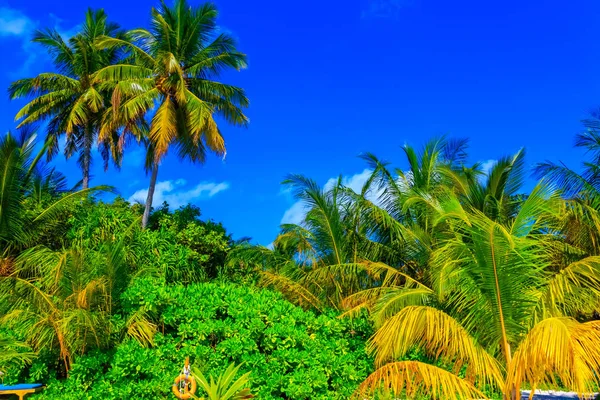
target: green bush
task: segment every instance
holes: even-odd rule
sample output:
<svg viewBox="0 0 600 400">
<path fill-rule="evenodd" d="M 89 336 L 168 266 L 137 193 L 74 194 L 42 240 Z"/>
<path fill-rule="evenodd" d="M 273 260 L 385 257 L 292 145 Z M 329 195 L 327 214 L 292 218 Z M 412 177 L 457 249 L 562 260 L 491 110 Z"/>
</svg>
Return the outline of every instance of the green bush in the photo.
<svg viewBox="0 0 600 400">
<path fill-rule="evenodd" d="M 131 205 L 122 198 L 117 198 L 111 203 L 97 202 L 78 208 L 69 221 L 70 228 L 67 234 L 70 243 L 89 249 L 98 249 L 106 243 L 125 238 L 126 242 L 126 257 L 132 273 L 161 277 L 165 283 L 188 283 L 204 281 L 216 278 L 222 268 L 232 240 L 222 225 L 209 221 L 200 220 L 200 209 L 192 205 L 184 206 L 170 213 L 168 205 L 164 204 L 153 213 L 148 230 L 140 229 L 141 212 L 143 211 L 139 205 Z"/>
<path fill-rule="evenodd" d="M 316 315 L 290 304 L 277 293 L 229 284 L 204 283 L 187 286 L 162 286 L 150 279 L 138 279 L 123 295 L 124 312 L 131 313 L 143 308 L 149 315 L 157 315 L 158 332 L 153 348 L 144 348 L 131 339 L 125 339 L 111 352 L 94 351 L 77 359 L 67 380 L 50 380 L 46 391 L 38 397 L 44 399 L 146 399 L 171 398 L 171 386 L 186 356 L 190 356 L 191 363 L 206 375 L 218 375 L 232 362 L 243 363 L 240 374 L 251 372 L 250 385 L 259 399 L 346 399 L 372 369 L 372 359 L 365 354 L 365 342 L 370 333 L 369 323 L 364 319 L 349 320 L 336 318 L 334 314 Z"/>
</svg>

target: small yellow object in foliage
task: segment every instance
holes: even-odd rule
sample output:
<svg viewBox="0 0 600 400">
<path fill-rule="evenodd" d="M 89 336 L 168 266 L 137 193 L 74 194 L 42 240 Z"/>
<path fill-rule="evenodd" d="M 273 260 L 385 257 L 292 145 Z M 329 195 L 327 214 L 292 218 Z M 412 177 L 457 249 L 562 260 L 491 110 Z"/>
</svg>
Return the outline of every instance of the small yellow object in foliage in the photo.
<svg viewBox="0 0 600 400">
<path fill-rule="evenodd" d="M 186 357 L 185 364 L 178 377 L 176 378 L 172 387 L 173 394 L 179 399 L 189 399 L 193 397 L 197 389 L 195 378 L 191 374 L 191 370 L 189 362 L 189 357 Z"/>
</svg>

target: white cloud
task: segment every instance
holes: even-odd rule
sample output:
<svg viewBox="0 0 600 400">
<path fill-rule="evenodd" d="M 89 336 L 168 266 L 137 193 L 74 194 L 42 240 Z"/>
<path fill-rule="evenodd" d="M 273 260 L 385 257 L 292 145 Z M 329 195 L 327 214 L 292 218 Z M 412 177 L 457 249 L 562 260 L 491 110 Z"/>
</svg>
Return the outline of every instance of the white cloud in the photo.
<svg viewBox="0 0 600 400">
<path fill-rule="evenodd" d="M 280 224 L 299 224 L 302 222 L 307 211 L 302 201 L 296 201 L 285 211 Z M 361 193 L 363 187 L 373 172 L 371 169 L 366 169 L 361 172 L 348 177 L 349 176 L 342 177 L 342 184 L 357 193 Z M 375 190 L 368 193 L 367 198 L 377 204 L 381 192 Z M 324 190 L 330 190 L 337 182 L 339 178 L 331 178 L 324 184 Z"/>
<path fill-rule="evenodd" d="M 7 7 L 0 7 L 0 41 L 4 38 L 15 38 L 21 40 L 21 52 L 23 56 L 23 60 L 19 64 L 19 68 L 9 71 L 8 74 L 11 78 L 20 78 L 32 74 L 32 67 L 40 66 L 42 62 L 47 56 L 46 52 L 37 44 L 31 42 L 34 31 L 40 24 L 40 22 L 32 19 L 18 9 Z M 54 15 L 50 13 L 51 26 L 59 32 L 65 41 L 75 35 L 81 26 L 77 25 L 70 28 L 64 28 L 61 26 L 62 20 Z"/>
<path fill-rule="evenodd" d="M 29 68 L 36 62 L 38 49 L 34 49 L 30 40 L 34 29 L 38 25 L 37 21 L 32 20 L 19 10 L 7 7 L 0 7 L 0 40 L 4 38 L 16 38 L 21 40 L 21 52 L 25 55 L 24 60 L 20 62 L 19 68 L 7 72 L 12 77 L 21 77 L 29 72 Z"/>
<path fill-rule="evenodd" d="M 303 220 L 306 213 L 306 208 L 305 210 L 304 202 L 300 201 L 296 201 L 290 208 L 286 210 L 281 220 L 281 224 L 300 224 Z"/>
<path fill-rule="evenodd" d="M 486 175 L 488 175 L 491 170 L 497 162 L 497 160 L 492 159 L 488 159 L 490 160 L 485 161 L 481 164 L 481 168 L 482 172 Z"/>
<path fill-rule="evenodd" d="M 0 36 L 21 36 L 30 35 L 32 30 L 36 24 L 29 18 L 19 10 L 6 7 L 0 7 Z"/>
<path fill-rule="evenodd" d="M 220 192 L 229 189 L 229 183 L 225 182 L 218 183 L 208 182 L 203 182 L 190 189 L 183 189 L 187 182 L 183 179 L 179 179 L 174 181 L 161 181 L 156 184 L 153 200 L 153 206 L 161 205 L 165 200 L 171 208 L 175 209 L 204 197 L 212 197 Z M 145 203 L 148 191 L 147 189 L 142 189 L 137 191 L 129 197 L 128 201 L 133 203 L 138 202 Z"/>
</svg>

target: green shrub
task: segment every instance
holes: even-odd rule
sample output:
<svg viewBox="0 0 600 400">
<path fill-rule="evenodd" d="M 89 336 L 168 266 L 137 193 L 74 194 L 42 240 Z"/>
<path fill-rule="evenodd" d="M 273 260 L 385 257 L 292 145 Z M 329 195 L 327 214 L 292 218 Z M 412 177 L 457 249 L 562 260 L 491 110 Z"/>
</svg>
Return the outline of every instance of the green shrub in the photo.
<svg viewBox="0 0 600 400">
<path fill-rule="evenodd" d="M 224 262 L 232 240 L 222 225 L 211 221 L 200 221 L 200 209 L 192 205 L 183 206 L 171 213 L 165 203 L 152 214 L 151 222 L 148 229 L 142 230 L 140 224 L 142 209 L 137 205 L 131 205 L 122 198 L 117 198 L 111 203 L 97 202 L 78 208 L 69 221 L 70 227 L 67 236 L 70 243 L 89 249 L 98 249 L 106 243 L 125 238 L 127 245 L 126 257 L 132 273 L 157 276 L 162 278 L 165 283 L 191 283 L 209 280 L 217 277 Z"/>
<path fill-rule="evenodd" d="M 363 319 L 349 320 L 336 318 L 334 314 L 316 315 L 290 304 L 277 293 L 227 284 L 204 283 L 187 286 L 162 286 L 149 279 L 138 279 L 125 293 L 122 300 L 125 312 L 133 312 L 141 308 L 150 314 L 160 316 L 156 321 L 159 330 L 152 348 L 144 348 L 131 339 L 126 339 L 110 352 L 94 352 L 77 359 L 67 381 L 50 380 L 47 390 L 38 398 L 47 399 L 146 399 L 171 398 L 171 386 L 181 367 L 186 356 L 190 356 L 191 364 L 207 375 L 221 374 L 230 363 L 243 364 L 239 374 L 250 372 L 250 385 L 259 399 L 346 399 L 372 370 L 372 359 L 364 353 L 365 342 L 370 333 L 369 323 Z"/>
</svg>

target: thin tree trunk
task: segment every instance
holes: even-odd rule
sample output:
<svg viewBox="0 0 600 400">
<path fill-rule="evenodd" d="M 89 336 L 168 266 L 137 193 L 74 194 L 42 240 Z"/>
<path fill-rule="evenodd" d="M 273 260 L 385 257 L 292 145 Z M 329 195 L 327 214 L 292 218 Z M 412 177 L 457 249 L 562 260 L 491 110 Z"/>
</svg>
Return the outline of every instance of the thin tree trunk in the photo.
<svg viewBox="0 0 600 400">
<path fill-rule="evenodd" d="M 88 189 L 89 187 L 89 164 L 85 163 L 82 168 L 83 170 L 82 189 Z"/>
<path fill-rule="evenodd" d="M 65 344 L 63 335 L 56 323 L 52 321 L 57 337 L 59 344 L 60 351 L 60 355 L 62 358 L 64 364 L 66 376 L 68 377 L 71 367 L 71 357 L 68 349 Z"/>
<path fill-rule="evenodd" d="M 155 189 L 157 179 L 158 171 L 158 164 L 155 162 L 152 167 L 152 171 L 151 176 L 144 212 L 142 220 L 142 228 L 146 228 L 148 223 Z"/>
<path fill-rule="evenodd" d="M 82 152 L 81 157 L 81 166 L 83 175 L 82 184 L 82 189 L 89 189 L 90 172 L 91 160 L 91 155 L 93 143 L 93 139 L 92 126 L 88 123 L 85 129 L 84 136 L 84 140 Z"/>
</svg>

